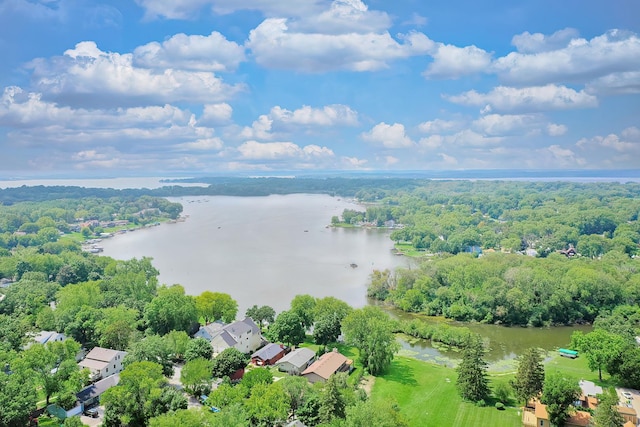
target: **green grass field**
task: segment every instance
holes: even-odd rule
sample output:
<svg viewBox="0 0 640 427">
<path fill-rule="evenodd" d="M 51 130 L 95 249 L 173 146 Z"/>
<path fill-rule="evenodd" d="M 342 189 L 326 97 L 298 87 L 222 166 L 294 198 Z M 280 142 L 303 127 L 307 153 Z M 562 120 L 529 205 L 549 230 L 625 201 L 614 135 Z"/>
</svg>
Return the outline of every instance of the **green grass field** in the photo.
<svg viewBox="0 0 640 427">
<path fill-rule="evenodd" d="M 467 402 L 463 402 L 457 392 L 455 385 L 456 374 L 454 369 L 428 363 L 414 359 L 396 356 L 389 371 L 384 375 L 376 378 L 372 393 L 372 399 L 378 399 L 395 401 L 412 426 L 423 427 L 471 426 L 514 427 L 522 425 L 518 408 L 509 407 L 502 411 L 497 410 L 494 406 L 479 407 Z M 503 381 L 503 378 L 497 377 L 496 380 Z"/>
</svg>

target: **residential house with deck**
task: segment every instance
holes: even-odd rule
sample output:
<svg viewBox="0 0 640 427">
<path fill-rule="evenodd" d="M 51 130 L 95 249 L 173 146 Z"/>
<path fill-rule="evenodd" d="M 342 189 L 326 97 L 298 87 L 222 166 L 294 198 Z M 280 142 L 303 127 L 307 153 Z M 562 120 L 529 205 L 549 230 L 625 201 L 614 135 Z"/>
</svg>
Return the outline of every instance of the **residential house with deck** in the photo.
<svg viewBox="0 0 640 427">
<path fill-rule="evenodd" d="M 94 381 L 113 375 L 122 371 L 123 369 L 123 360 L 127 352 L 99 347 L 94 347 L 86 356 L 85 358 L 78 363 L 80 369 L 86 368 L 90 370 L 91 374 L 91 380 Z"/>
</svg>

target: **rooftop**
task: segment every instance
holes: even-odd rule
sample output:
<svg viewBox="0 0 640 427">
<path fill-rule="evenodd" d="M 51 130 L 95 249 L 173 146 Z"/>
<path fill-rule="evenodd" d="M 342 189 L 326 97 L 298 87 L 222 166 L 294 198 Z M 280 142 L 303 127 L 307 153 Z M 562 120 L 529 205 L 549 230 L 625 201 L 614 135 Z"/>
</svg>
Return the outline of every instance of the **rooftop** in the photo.
<svg viewBox="0 0 640 427">
<path fill-rule="evenodd" d="M 302 375 L 313 373 L 325 379 L 327 379 L 339 369 L 344 364 L 349 360 L 343 355 L 336 351 L 332 351 L 324 354 L 315 362 L 302 372 Z"/>
</svg>

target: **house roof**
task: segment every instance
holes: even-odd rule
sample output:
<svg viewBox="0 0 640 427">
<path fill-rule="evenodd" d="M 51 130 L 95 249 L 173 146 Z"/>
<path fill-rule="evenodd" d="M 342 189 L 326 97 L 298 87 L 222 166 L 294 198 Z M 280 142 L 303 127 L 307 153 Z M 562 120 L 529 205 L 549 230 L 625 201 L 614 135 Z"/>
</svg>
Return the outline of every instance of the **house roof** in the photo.
<svg viewBox="0 0 640 427">
<path fill-rule="evenodd" d="M 95 347 L 87 354 L 86 359 L 91 359 L 101 361 L 110 362 L 114 357 L 120 353 L 124 353 L 117 350 L 110 349 L 99 347 Z"/>
<path fill-rule="evenodd" d="M 224 330 L 233 336 L 238 337 L 244 334 L 249 332 L 253 334 L 259 333 L 259 329 L 255 323 L 251 318 L 248 317 L 242 320 L 234 322 L 224 327 Z"/>
<path fill-rule="evenodd" d="M 267 360 L 271 359 L 279 354 L 285 350 L 280 344 L 269 343 L 262 348 L 251 355 L 251 358 L 258 358 L 262 360 Z"/>
<path fill-rule="evenodd" d="M 34 341 L 38 343 L 45 344 L 50 341 L 55 341 L 60 338 L 64 339 L 64 335 L 55 331 L 42 331 L 33 337 Z"/>
<path fill-rule="evenodd" d="M 118 384 L 120 378 L 119 374 L 115 374 L 86 387 L 76 394 L 77 398 L 82 402 L 85 402 L 93 398 L 102 394 L 107 390 L 112 387 Z"/>
<path fill-rule="evenodd" d="M 596 385 L 593 382 L 584 380 L 580 380 L 579 383 L 580 389 L 581 387 L 582 393 L 586 396 L 596 396 L 603 393 L 603 391 L 602 387 Z"/>
<path fill-rule="evenodd" d="M 332 351 L 324 354 L 316 361 L 303 371 L 302 375 L 314 373 L 322 378 L 327 379 L 339 369 L 343 364 L 347 362 L 347 358 L 336 351 Z"/>
<path fill-rule="evenodd" d="M 248 317 L 240 321 L 236 321 L 230 324 L 226 325 L 218 321 L 202 326 L 195 335 L 197 337 L 201 337 L 211 341 L 219 336 L 230 346 L 235 345 L 240 336 L 249 332 L 253 335 L 260 333 L 260 330 L 256 324 L 251 318 Z M 228 336 L 221 336 L 226 333 Z"/>
<path fill-rule="evenodd" d="M 315 357 L 315 352 L 308 348 L 298 348 L 286 355 L 275 364 L 287 363 L 287 362 L 296 367 L 299 368 L 305 365 L 307 362 Z"/>
<path fill-rule="evenodd" d="M 225 329 L 218 334 L 217 333 L 216 337 L 220 337 L 229 347 L 233 346 L 237 344 L 237 340 L 230 334 Z"/>
<path fill-rule="evenodd" d="M 91 370 L 95 370 L 99 371 L 108 366 L 109 362 L 105 361 L 101 361 L 93 359 L 86 358 L 81 361 L 78 364 L 80 367 L 87 368 Z"/>
<path fill-rule="evenodd" d="M 625 406 L 616 406 L 617 411 L 621 414 L 627 415 L 631 415 L 636 416 L 637 414 L 634 408 L 630 408 Z"/>
<path fill-rule="evenodd" d="M 545 405 L 541 403 L 537 402 L 535 406 L 535 414 L 536 418 L 548 420 L 549 419 L 547 410 L 546 405 Z"/>
<path fill-rule="evenodd" d="M 636 427 L 636 426 L 633 422 L 629 421 L 628 421 L 623 424 L 623 427 Z"/>
<path fill-rule="evenodd" d="M 200 327 L 199 331 L 195 334 L 197 337 L 201 337 L 206 339 L 211 340 L 221 332 L 225 325 L 221 321 L 216 321 Z"/>
<path fill-rule="evenodd" d="M 584 411 L 576 411 L 566 419 L 564 424 L 568 426 L 573 426 L 586 427 L 590 425 L 591 419 L 591 413 Z"/>
</svg>

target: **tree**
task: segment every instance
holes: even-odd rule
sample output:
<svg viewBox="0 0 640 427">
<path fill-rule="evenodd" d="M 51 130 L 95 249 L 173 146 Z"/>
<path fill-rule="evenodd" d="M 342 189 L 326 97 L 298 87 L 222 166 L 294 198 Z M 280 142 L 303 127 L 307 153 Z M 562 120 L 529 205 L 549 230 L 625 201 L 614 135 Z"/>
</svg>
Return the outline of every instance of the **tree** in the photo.
<svg viewBox="0 0 640 427">
<path fill-rule="evenodd" d="M 342 391 L 347 387 L 345 373 L 331 375 L 325 384 L 320 396 L 320 403 L 319 414 L 320 420 L 324 423 L 329 423 L 335 418 L 345 418 L 347 403 Z"/>
<path fill-rule="evenodd" d="M 359 352 L 359 358 L 363 366 L 373 375 L 377 375 L 383 372 L 391 363 L 394 353 L 399 349 L 392 330 L 389 316 L 378 307 L 368 306 L 361 309 L 355 310 L 346 316 L 342 322 L 342 327 L 345 337 L 346 342 L 358 348 Z"/>
<path fill-rule="evenodd" d="M 341 332 L 341 324 L 337 313 L 332 313 L 319 318 L 315 323 L 313 333 L 315 343 L 324 346 L 332 342 L 336 342 Z"/>
<path fill-rule="evenodd" d="M 246 316 L 251 318 L 259 324 L 260 328 L 264 327 L 264 322 L 271 324 L 275 318 L 275 311 L 272 307 L 265 305 L 258 307 L 256 304 L 246 310 Z"/>
<path fill-rule="evenodd" d="M 129 364 L 120 374 L 120 381 L 118 385 L 107 390 L 101 397 L 101 402 L 105 407 L 105 415 L 104 426 L 109 427 L 116 427 L 122 425 L 142 426 L 146 425 L 148 419 L 155 415 L 160 415 L 152 401 L 162 395 L 162 388 L 166 385 L 167 381 L 162 372 L 162 366 L 156 363 L 144 361 Z"/>
<path fill-rule="evenodd" d="M 267 333 L 268 337 L 273 341 L 280 342 L 292 345 L 296 345 L 304 341 L 305 337 L 305 329 L 298 315 L 291 311 L 282 311 L 275 320 L 273 324 L 271 324 Z"/>
<path fill-rule="evenodd" d="M 160 335 L 164 335 L 173 330 L 189 331 L 193 325 L 197 323 L 197 315 L 196 306 L 193 297 L 186 295 L 183 287 L 179 285 L 174 285 L 170 287 L 163 287 L 158 290 L 158 295 L 147 304 L 144 309 L 144 319 L 152 332 Z"/>
<path fill-rule="evenodd" d="M 194 396 L 198 396 L 209 393 L 211 387 L 212 371 L 212 361 L 208 359 L 196 358 L 185 363 L 181 370 L 180 379 L 188 393 L 192 394 Z"/>
<path fill-rule="evenodd" d="M 229 294 L 218 292 L 205 291 L 195 298 L 196 307 L 199 315 L 205 318 L 205 324 L 211 321 L 222 320 L 226 323 L 230 323 L 234 321 L 236 317 L 238 308 L 238 304 Z"/>
<path fill-rule="evenodd" d="M 623 352 L 628 342 L 622 337 L 602 329 L 596 329 L 587 334 L 583 334 L 582 331 L 577 331 L 572 334 L 571 341 L 572 347 L 584 353 L 587 359 L 589 370 L 594 371 L 597 369 L 600 381 L 602 381 L 602 369 L 609 371 L 610 364 Z"/>
<path fill-rule="evenodd" d="M 568 410 L 572 403 L 576 401 L 580 395 L 581 391 L 577 382 L 573 379 L 563 377 L 560 373 L 554 372 L 546 375 L 541 398 L 541 402 L 547 406 L 547 410 L 549 417 L 550 423 L 555 426 L 561 426 L 568 415 Z"/>
<path fill-rule="evenodd" d="M 173 364 L 171 361 L 171 353 L 166 341 L 161 337 L 157 335 L 151 335 L 139 341 L 133 342 L 128 349 L 128 353 L 125 357 L 123 363 L 125 367 L 135 362 L 142 362 L 144 361 L 153 362 L 161 366 L 165 376 L 170 377 L 173 373 Z"/>
<path fill-rule="evenodd" d="M 251 390 L 255 385 L 260 384 L 264 384 L 268 385 L 273 383 L 273 375 L 268 368 L 255 368 L 245 373 L 242 379 L 241 383 L 248 389 L 246 390 Z"/>
<path fill-rule="evenodd" d="M 379 427 L 408 427 L 409 423 L 401 413 L 397 405 L 391 401 L 387 400 L 372 401 L 372 400 L 358 401 L 355 405 L 347 407 L 346 412 L 346 419 L 343 427 L 368 427 L 372 426 Z"/>
<path fill-rule="evenodd" d="M 36 386 L 33 382 L 31 377 L 18 372 L 8 375 L 0 369 L 0 425 L 10 427 L 22 427 L 27 425 L 30 414 L 36 409 L 37 393 L 35 392 Z"/>
<path fill-rule="evenodd" d="M 287 376 L 278 381 L 283 390 L 287 394 L 292 414 L 294 417 L 299 408 L 303 406 L 313 392 L 312 387 L 308 380 L 306 378 L 298 376 Z"/>
<path fill-rule="evenodd" d="M 317 319 L 323 318 L 330 314 L 336 314 L 341 322 L 353 309 L 345 302 L 338 299 L 334 297 L 325 297 L 316 300 L 316 303 L 314 311 L 314 318 Z"/>
<path fill-rule="evenodd" d="M 512 387 L 519 402 L 526 404 L 532 398 L 537 396 L 542 392 L 544 381 L 544 368 L 542 356 L 537 348 L 528 348 L 518 357 L 518 368 L 515 377 L 511 382 Z"/>
<path fill-rule="evenodd" d="M 235 386 L 233 386 L 229 383 L 224 382 L 215 389 L 206 402 L 206 404 L 221 408 L 226 408 L 235 405 L 241 405 L 244 401 L 247 395 L 247 390 L 242 384 Z"/>
<path fill-rule="evenodd" d="M 96 332 L 99 337 L 99 344 L 103 347 L 119 350 L 125 350 L 132 335 L 136 330 L 136 326 L 141 314 L 136 310 L 120 306 L 118 307 L 110 307 L 102 310 L 102 319 L 96 323 Z"/>
<path fill-rule="evenodd" d="M 83 427 L 84 425 L 81 420 L 79 416 L 73 416 L 65 419 L 63 425 L 65 427 Z"/>
<path fill-rule="evenodd" d="M 488 363 L 484 360 L 485 350 L 480 336 L 470 336 L 467 340 L 463 348 L 462 355 L 462 360 L 456 369 L 458 376 L 456 382 L 456 386 L 461 397 L 466 400 L 474 402 L 484 401 L 490 394 L 487 377 L 487 371 Z"/>
<path fill-rule="evenodd" d="M 211 359 L 213 354 L 213 348 L 210 342 L 203 338 L 200 337 L 190 340 L 186 347 L 184 355 L 185 360 L 188 361 L 193 360 L 199 358 L 207 359 Z"/>
<path fill-rule="evenodd" d="M 289 412 L 289 406 L 287 396 L 280 385 L 277 382 L 269 385 L 262 383 L 258 383 L 251 389 L 251 393 L 245 404 L 246 409 L 252 426 L 262 427 L 270 427 L 286 420 Z"/>
<path fill-rule="evenodd" d="M 290 304 L 291 312 L 297 314 L 306 332 L 314 323 L 314 311 L 316 303 L 316 300 L 313 296 L 306 294 L 302 295 L 296 295 L 292 300 Z"/>
<path fill-rule="evenodd" d="M 188 334 L 183 331 L 177 331 L 173 330 L 163 337 L 170 352 L 172 360 L 177 361 L 181 360 L 185 357 L 186 351 L 189 345 L 192 341 Z M 211 354 L 209 357 L 204 358 L 211 358 Z"/>
<path fill-rule="evenodd" d="M 600 400 L 594 412 L 593 423 L 595 427 L 622 427 L 624 423 L 624 419 L 620 413 L 616 408 L 618 404 L 618 397 L 614 388 L 606 389 L 603 394 L 599 396 Z"/>
<path fill-rule="evenodd" d="M 217 356 L 213 359 L 212 373 L 214 377 L 219 378 L 230 376 L 239 369 L 243 369 L 248 364 L 248 358 L 242 353 L 234 347 L 231 347 L 224 350 Z"/>
</svg>

